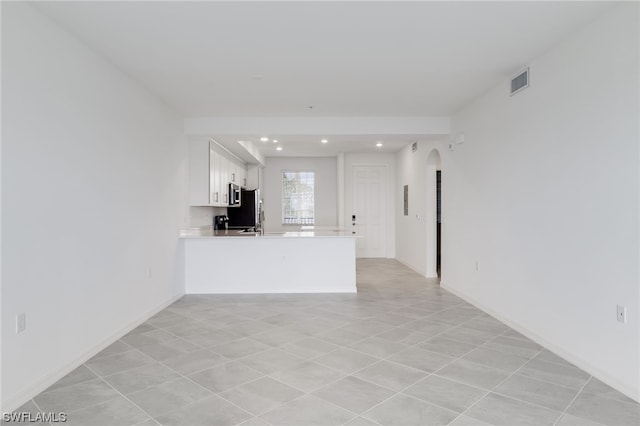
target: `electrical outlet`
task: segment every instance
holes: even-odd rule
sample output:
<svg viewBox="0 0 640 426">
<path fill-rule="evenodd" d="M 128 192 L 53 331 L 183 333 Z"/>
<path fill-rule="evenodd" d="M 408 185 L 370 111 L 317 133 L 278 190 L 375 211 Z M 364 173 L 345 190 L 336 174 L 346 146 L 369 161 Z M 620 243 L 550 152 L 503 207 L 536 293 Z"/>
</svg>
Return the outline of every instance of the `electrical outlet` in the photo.
<svg viewBox="0 0 640 426">
<path fill-rule="evenodd" d="M 625 306 L 617 305 L 617 319 L 619 322 L 626 323 L 626 317 L 627 315 L 626 308 Z"/>
<path fill-rule="evenodd" d="M 16 316 L 16 333 L 20 333 L 26 329 L 26 315 L 25 313 L 21 313 L 17 315 Z"/>
</svg>

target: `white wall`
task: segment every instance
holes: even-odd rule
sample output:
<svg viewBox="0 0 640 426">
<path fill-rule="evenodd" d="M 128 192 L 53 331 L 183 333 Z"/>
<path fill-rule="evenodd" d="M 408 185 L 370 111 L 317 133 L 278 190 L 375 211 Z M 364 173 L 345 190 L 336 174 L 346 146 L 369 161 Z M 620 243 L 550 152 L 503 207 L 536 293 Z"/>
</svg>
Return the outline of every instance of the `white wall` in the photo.
<svg viewBox="0 0 640 426">
<path fill-rule="evenodd" d="M 423 275 L 433 276 L 427 273 L 427 244 L 434 244 L 433 238 L 427 238 L 427 226 L 433 225 L 435 219 L 434 204 L 429 211 L 427 204 L 427 164 L 429 155 L 434 149 L 444 156 L 446 149 L 446 142 L 430 142 L 418 141 L 418 151 L 413 152 L 410 144 L 396 154 L 396 192 L 394 204 L 395 215 L 396 251 L 396 259 Z M 404 216 L 403 202 L 404 198 L 403 185 L 409 185 L 409 216 Z M 435 196 L 435 190 L 430 194 Z"/>
<path fill-rule="evenodd" d="M 227 208 L 223 207 L 195 206 L 189 206 L 189 227 L 195 227 L 212 226 L 213 222 L 213 218 L 218 215 L 227 215 Z"/>
<path fill-rule="evenodd" d="M 30 398 L 157 309 L 184 293 L 176 272 L 177 233 L 186 218 L 185 166 L 187 157 L 181 117 L 28 4 L 2 2 L 2 206 L 2 410 L 11 410 Z M 27 330 L 17 335 L 14 329 L 16 313 L 26 312 Z"/>
<path fill-rule="evenodd" d="M 337 226 L 337 197 L 336 193 L 337 181 L 337 159 L 333 157 L 267 157 L 263 174 L 264 178 L 263 205 L 265 217 L 265 230 L 273 232 L 299 229 L 299 225 L 282 225 L 282 170 L 296 170 L 315 171 L 315 186 L 314 190 L 315 204 L 315 226 L 332 227 Z"/>
<path fill-rule="evenodd" d="M 386 194 L 387 200 L 386 225 L 386 252 L 388 258 L 395 258 L 395 217 L 394 200 L 396 200 L 396 194 L 395 158 L 395 154 L 369 153 L 346 153 L 344 156 L 344 173 L 343 178 L 345 183 L 344 190 L 344 224 L 347 229 L 352 228 L 351 216 L 353 212 L 353 166 L 385 166 L 387 171 L 387 190 Z"/>
<path fill-rule="evenodd" d="M 444 286 L 506 320 L 599 378 L 638 400 L 640 371 L 639 260 L 639 126 L 638 3 L 628 3 L 617 7 L 531 63 L 531 87 L 509 98 L 507 80 L 455 115 L 452 122 L 453 135 L 464 131 L 467 140 L 458 149 L 443 159 L 443 208 L 445 220 L 443 250 Z M 616 304 L 627 305 L 628 324 L 616 322 Z M 479 271 L 474 270 L 476 259 L 481 263 Z"/>
</svg>

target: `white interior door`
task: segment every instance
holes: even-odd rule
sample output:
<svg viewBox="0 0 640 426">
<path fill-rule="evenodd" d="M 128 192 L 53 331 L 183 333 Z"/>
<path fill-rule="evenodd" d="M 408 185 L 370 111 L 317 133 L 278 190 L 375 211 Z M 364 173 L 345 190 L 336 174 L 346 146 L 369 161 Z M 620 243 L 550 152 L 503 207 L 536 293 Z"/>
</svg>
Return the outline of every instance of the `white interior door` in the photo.
<svg viewBox="0 0 640 426">
<path fill-rule="evenodd" d="M 357 239 L 357 257 L 386 257 L 386 166 L 353 166 L 352 170 L 353 184 L 353 208 L 350 224 L 360 238 Z"/>
</svg>

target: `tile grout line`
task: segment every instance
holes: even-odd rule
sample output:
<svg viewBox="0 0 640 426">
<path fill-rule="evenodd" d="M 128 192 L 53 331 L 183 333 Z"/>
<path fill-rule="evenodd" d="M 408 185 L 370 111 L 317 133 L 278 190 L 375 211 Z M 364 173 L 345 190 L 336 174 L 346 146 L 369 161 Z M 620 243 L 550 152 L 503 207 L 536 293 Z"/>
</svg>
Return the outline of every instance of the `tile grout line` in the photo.
<svg viewBox="0 0 640 426">
<path fill-rule="evenodd" d="M 428 375 L 421 379 L 404 388 L 385 400 L 368 409 L 368 410 L 362 413 L 365 414 L 369 412 L 392 398 L 400 394 L 411 397 L 412 396 L 402 393 L 416 384 L 435 374 L 438 371 L 450 364 L 460 359 L 472 351 L 470 351 L 463 354 L 456 358 L 455 357 L 449 362 L 433 372 L 429 373 Z M 414 397 L 413 398 L 426 403 L 437 406 L 437 405 L 430 402 L 424 401 Z M 463 413 L 461 413 L 452 419 L 450 423 L 454 421 Z M 449 330 L 448 329 L 441 332 L 432 337 L 436 337 L 441 334 Z M 456 412 L 447 408 L 446 410 L 454 413 Z M 459 325 L 452 328 L 459 327 Z M 485 397 L 483 397 L 478 400 L 480 400 Z M 439 408 L 444 408 L 443 406 Z"/>
<path fill-rule="evenodd" d="M 398 391 L 393 391 L 396 392 L 389 397 L 375 405 L 371 407 L 362 413 L 361 416 L 363 416 L 378 407 L 390 400 L 400 395 L 408 397 L 424 403 L 438 407 L 450 412 L 454 413 L 454 411 L 449 409 L 430 402 L 419 399 L 407 394 L 403 393 L 405 391 L 416 384 L 426 379 L 432 375 L 432 372 L 423 378 L 416 381 Z M 370 418 L 364 417 L 368 420 Z"/>
<path fill-rule="evenodd" d="M 90 404 L 77 409 L 64 411 L 66 412 L 68 417 L 70 413 L 74 413 L 88 408 L 92 408 L 97 406 L 106 402 L 108 402 L 116 398 L 118 396 L 113 396 L 115 397 L 107 399 L 99 402 Z M 86 383 L 89 381 L 104 381 L 102 377 L 101 376 L 97 376 L 89 380 L 77 383 L 73 385 L 66 386 L 60 389 L 73 386 L 79 384 Z M 107 385 L 112 386 L 107 383 Z"/>
<path fill-rule="evenodd" d="M 519 374 L 527 378 L 556 386 L 559 386 L 568 389 L 573 390 L 577 390 L 580 388 L 553 382 L 541 378 L 529 376 L 529 375 L 520 372 Z M 539 352 L 532 357 L 525 360 L 527 361 L 519 368 L 515 372 L 511 373 L 507 370 L 504 370 L 498 367 L 489 366 L 472 360 L 464 360 L 471 363 L 482 366 L 487 367 L 514 374 L 531 361 L 535 360 Z M 525 359 L 525 357 L 504 352 L 490 348 L 484 348 L 486 349 L 493 350 L 502 354 L 515 356 L 520 358 Z M 485 345 L 480 345 L 480 346 L 466 353 L 462 357 L 462 358 L 475 350 L 483 347 Z M 556 363 L 555 365 L 559 365 L 565 367 L 570 367 L 563 364 Z M 447 379 L 456 381 L 453 379 L 447 378 Z M 446 378 L 444 375 L 440 377 Z M 516 399 L 511 397 L 509 398 Z"/>
<path fill-rule="evenodd" d="M 561 387 L 571 390 L 577 390 L 581 389 L 582 385 L 579 387 L 573 387 L 568 385 L 556 383 L 551 381 L 535 377 L 533 377 L 525 373 L 521 372 L 520 371 L 519 375 L 526 378 L 538 381 L 543 383 Z"/>
<path fill-rule="evenodd" d="M 214 350 L 215 346 L 208 347 L 191 341 L 187 338 L 182 337 L 174 334 L 172 332 L 165 329 L 161 329 L 175 336 L 179 339 L 187 341 L 189 343 L 193 344 L 201 349 L 219 356 L 223 358 L 221 362 L 209 367 L 204 368 L 201 370 L 197 370 L 188 374 L 195 374 L 209 369 L 221 364 L 229 363 L 233 362 L 240 361 L 245 358 L 252 356 L 271 350 L 277 349 L 284 350 L 280 347 L 287 344 L 294 343 L 292 342 L 286 342 L 281 345 L 275 346 L 267 345 L 268 347 L 252 353 L 235 358 L 230 358 Z M 163 363 L 168 359 L 178 357 L 191 353 L 196 351 L 187 352 L 176 355 L 163 360 L 159 360 L 151 357 L 142 351 L 135 347 L 132 347 L 132 349 L 136 349 L 140 352 L 148 356 L 158 362 L 173 370 L 174 369 Z M 257 343 L 264 344 L 263 342 L 258 341 L 251 338 L 252 334 L 248 336 L 243 336 L 238 339 L 232 340 L 228 342 L 222 344 L 217 346 L 220 346 L 244 340 L 250 340 Z M 298 357 L 304 360 L 304 359 L 295 354 L 291 354 Z M 300 341 L 305 339 L 303 337 Z M 260 334 L 259 332 L 254 335 Z"/>
<path fill-rule="evenodd" d="M 490 391 L 485 391 L 484 395 L 483 395 L 477 400 L 464 410 L 455 417 L 449 424 L 451 424 L 463 416 L 465 416 L 466 411 L 467 412 L 481 401 L 488 395 L 492 392 L 489 390 Z M 478 420 L 480 420 L 474 417 L 470 417 Z M 487 423 L 483 420 L 480 421 Z M 466 416 L 469 417 L 471 416 Z"/>
<path fill-rule="evenodd" d="M 34 405 L 35 405 L 39 412 L 43 412 L 42 408 L 39 406 L 35 400 L 35 397 L 30 400 Z M 46 422 L 50 425 L 48 426 L 52 426 L 52 423 L 50 422 Z"/>
<path fill-rule="evenodd" d="M 84 366 L 94 374 L 103 382 L 112 389 L 118 394 L 150 418 L 155 420 L 153 416 L 152 416 L 145 410 L 137 404 L 135 403 L 104 379 L 104 377 L 99 375 L 92 369 L 86 365 Z M 82 408 L 84 409 L 97 406 L 105 402 L 105 401 L 88 407 Z M 136 423 L 132 424 L 135 425 Z M 78 411 L 80 410 L 75 410 Z M 139 423 L 141 422 L 136 422 Z"/>
<path fill-rule="evenodd" d="M 164 363 L 166 360 L 159 360 L 155 359 L 153 360 L 174 372 L 180 377 L 177 378 L 183 378 L 211 393 L 210 396 L 203 398 L 162 414 L 163 416 L 185 408 L 212 396 L 218 397 L 240 409 L 250 415 L 252 418 L 257 417 L 243 408 L 221 396 L 220 393 L 215 392 L 196 382 L 194 380 Z M 268 348 L 264 350 L 253 353 L 237 359 L 229 359 L 218 353 L 210 350 L 205 347 L 200 346 L 201 348 L 214 353 L 225 359 L 221 362 L 201 370 L 195 371 L 189 374 L 195 374 L 215 367 L 220 365 L 238 361 L 243 358 L 263 352 L 274 348 Z M 225 392 L 266 377 L 268 376 L 263 373 L 244 364 L 241 364 L 244 366 L 263 375 L 261 377 L 247 381 L 234 386 L 224 391 Z M 157 387 L 159 385 L 153 385 L 135 392 L 139 392 L 153 387 Z M 155 417 L 149 416 L 157 423 L 158 423 Z M 171 382 L 173 380 L 168 380 L 160 384 Z M 235 341 L 246 339 L 248 337 L 244 337 Z M 188 354 L 188 353 L 178 354 L 177 356 Z M 135 368 L 142 368 L 143 366 Z"/>
<path fill-rule="evenodd" d="M 492 393 L 514 400 L 530 405 L 536 406 L 547 410 L 558 411 L 559 413 L 559 410 L 551 408 L 532 402 L 516 397 L 512 396 L 499 392 L 495 391 L 495 389 L 490 390 L 466 383 L 455 379 L 440 375 L 436 373 L 432 373 L 433 376 L 471 387 L 485 392 Z M 543 382 L 552 385 L 562 386 L 568 389 L 575 391 L 578 390 L 575 388 L 571 388 L 561 385 L 556 384 L 551 382 Z M 508 376 L 505 381 L 509 379 Z M 529 378 L 528 376 L 522 376 Z M 533 380 L 539 380 L 533 378 Z M 515 375 L 515 371 L 513 374 Z"/>
<path fill-rule="evenodd" d="M 285 405 L 303 398 L 306 396 L 317 398 L 324 402 L 334 406 L 342 410 L 346 411 L 350 414 L 355 415 L 344 423 L 343 424 L 350 422 L 359 416 L 358 414 L 352 411 L 324 399 L 311 394 L 310 392 L 305 392 L 299 389 L 293 388 L 304 393 L 297 397 L 283 403 L 277 404 L 279 405 L 266 411 L 254 417 L 258 418 L 275 410 Z M 260 420 L 264 421 L 270 425 L 274 425 L 266 420 L 260 418 Z M 325 386 L 323 386 L 320 387 L 313 390 L 315 391 L 320 389 Z"/>
<path fill-rule="evenodd" d="M 312 396 L 349 412 L 355 414 L 356 417 L 362 417 L 362 415 L 371 409 L 373 406 L 361 413 L 356 413 L 344 407 L 338 405 L 319 396 L 313 395 L 313 393 L 318 391 L 339 381 L 351 377 L 361 380 L 372 385 L 380 387 L 389 391 L 394 392 L 387 400 L 398 394 L 399 392 L 381 385 L 353 375 L 368 368 L 384 360 L 379 358 L 377 361 L 362 368 L 349 373 L 337 369 L 333 367 L 322 364 L 317 365 L 331 369 L 343 375 L 336 379 L 326 383 L 308 392 L 302 390 L 286 384 L 273 377 L 269 376 L 273 379 L 293 388 L 303 392 L 304 394 L 288 402 L 299 399 L 307 395 Z M 351 419 L 346 422 L 352 421 L 354 419 Z M 280 404 L 281 406 L 285 404 Z M 373 423 L 380 424 L 375 422 Z M 276 408 L 268 411 L 276 409 Z"/>
<path fill-rule="evenodd" d="M 485 392 L 485 394 L 481 397 L 474 403 L 472 404 L 456 416 L 450 423 L 452 423 L 458 418 L 462 416 L 467 411 L 476 404 L 486 397 L 492 390 L 487 390 L 483 388 L 478 387 L 453 379 L 437 374 L 437 372 L 443 369 L 456 361 L 463 359 L 465 356 L 492 341 L 496 338 L 503 335 L 505 333 L 509 331 L 507 330 L 478 345 L 474 348 L 464 353 L 456 358 L 454 358 L 446 364 L 436 370 L 429 375 L 438 377 L 467 386 L 469 386 Z M 468 344 L 472 344 L 473 343 L 465 342 L 461 341 L 454 338 L 450 338 L 446 337 L 450 340 L 456 342 Z M 430 340 L 448 331 L 453 328 L 450 328 L 434 336 L 427 340 Z M 455 328 L 459 327 L 468 322 L 474 318 L 452 327 Z M 414 385 L 420 382 L 425 380 L 428 376 L 418 382 L 414 383 Z M 439 406 L 429 401 L 424 401 L 434 405 Z M 409 388 L 405 388 L 402 392 L 406 391 Z M 528 359 L 530 360 L 534 358 L 533 357 Z M 447 409 L 448 410 L 454 412 L 453 410 Z M 497 351 L 503 353 L 505 352 Z M 478 365 L 483 365 L 482 363 Z M 410 394 L 406 396 L 411 396 Z M 445 408 L 444 406 L 440 408 Z M 527 364 L 525 363 L 523 366 Z"/>
<path fill-rule="evenodd" d="M 516 370 L 503 380 L 492 388 L 488 390 L 484 389 L 485 393 L 475 402 L 462 411 L 457 417 L 450 422 L 451 423 L 455 422 L 459 417 L 466 415 L 467 412 L 485 398 L 492 392 L 492 389 L 495 389 L 511 377 L 530 361 L 523 364 Z M 537 354 L 528 360 L 535 358 L 538 354 Z M 438 369 L 435 373 L 438 377 L 442 377 L 437 374 Z M 542 352 L 542 348 L 539 352 L 538 353 Z M 504 333 L 500 334 L 501 337 Z M 457 358 L 459 359 L 463 357 Z M 461 383 L 463 382 L 458 382 Z M 465 384 L 467 383 L 462 383 Z M 474 418 L 476 417 L 471 417 Z"/>
<path fill-rule="evenodd" d="M 150 418 L 141 422 L 132 425 L 130 426 L 135 426 L 144 425 L 146 422 L 151 421 L 153 422 L 153 425 L 158 426 L 163 426 L 154 419 L 156 418 L 151 417 Z"/>
<path fill-rule="evenodd" d="M 254 417 L 261 416 L 291 402 L 302 398 L 306 396 L 312 396 L 332 405 L 348 412 L 355 416 L 346 422 L 351 422 L 356 418 L 361 417 L 361 415 L 337 404 L 315 395 L 313 393 L 325 387 L 335 383 L 348 377 L 355 377 L 353 374 L 384 360 L 374 356 L 377 360 L 373 363 L 351 373 L 348 373 L 330 366 L 320 363 L 316 363 L 315 360 L 319 358 L 334 352 L 340 349 L 349 349 L 349 347 L 342 345 L 336 345 L 335 343 L 324 341 L 338 347 L 328 352 L 311 358 L 305 359 L 300 363 L 298 365 L 309 362 L 314 363 L 320 366 L 334 371 L 340 374 L 341 376 L 335 379 L 309 391 L 307 391 L 297 388 L 279 380 L 278 378 L 271 376 L 283 370 L 280 370 L 267 374 L 260 378 L 253 380 L 256 381 L 266 377 L 299 391 L 302 392 L 302 395 L 280 404 Z M 366 382 L 394 392 L 394 391 L 363 379 L 357 378 Z M 227 390 L 231 390 L 252 382 L 248 382 L 233 387 Z M 366 355 L 372 356 L 356 350 L 351 349 L 356 352 Z M 369 338 L 366 337 L 355 342 L 356 343 Z M 316 337 L 314 336 L 308 336 L 300 340 L 303 340 L 310 337 Z M 284 344 L 296 343 L 294 342 L 288 342 Z"/>
<path fill-rule="evenodd" d="M 591 382 L 593 376 L 590 376 L 588 380 L 587 380 L 576 394 L 574 397 L 568 404 L 565 408 L 560 417 L 554 422 L 554 426 L 556 426 L 559 421 L 564 417 L 567 412 L 567 411 L 575 401 L 580 395 L 589 382 Z"/>
<path fill-rule="evenodd" d="M 167 412 L 163 414 L 163 416 L 186 408 L 195 404 L 212 396 L 215 396 L 221 399 L 238 408 L 251 416 L 250 418 L 257 417 L 245 409 L 239 406 L 233 402 L 228 400 L 220 395 L 220 393 L 215 392 L 187 376 L 183 374 L 171 367 L 165 364 L 161 361 L 158 361 L 159 363 L 173 371 L 181 377 L 210 392 L 211 394 L 210 396 L 190 403 L 183 406 Z M 264 374 L 263 376 L 234 386 L 224 391 L 225 392 L 252 382 L 267 377 Z M 248 366 L 246 367 L 261 374 L 263 373 Z M 204 371 L 213 367 L 210 367 L 199 371 Z M 151 417 L 159 424 L 155 417 Z"/>
<path fill-rule="evenodd" d="M 205 389 L 211 393 L 211 395 L 207 397 L 190 403 L 183 406 L 167 412 L 161 415 L 164 416 L 177 411 L 182 410 L 197 403 L 213 396 L 217 397 L 225 401 L 243 411 L 248 414 L 250 418 L 243 421 L 243 422 L 253 418 L 257 417 L 245 409 L 239 406 L 233 402 L 221 396 L 220 393 L 216 393 L 186 376 L 182 376 L 182 377 L 195 384 Z M 251 381 L 238 385 L 233 388 L 252 382 Z M 153 418 L 154 420 L 158 422 L 154 416 Z M 263 377 L 256 379 L 255 380 L 261 379 Z M 227 390 L 234 389 L 231 388 Z"/>
<path fill-rule="evenodd" d="M 473 404 L 462 412 L 460 416 L 464 415 L 473 407 L 481 401 L 488 395 L 493 392 L 493 390 L 500 386 L 500 385 L 508 380 L 512 377 L 533 359 L 540 353 L 542 352 L 543 348 L 541 348 L 534 356 L 504 379 L 494 386 L 483 396 L 479 399 Z M 508 398 L 520 401 L 520 399 L 509 397 Z M 532 404 L 525 401 L 521 401 L 521 402 L 527 402 L 525 403 Z M 538 404 L 533 404 L 536 405 Z M 547 407 L 542 407 L 545 408 Z"/>
</svg>

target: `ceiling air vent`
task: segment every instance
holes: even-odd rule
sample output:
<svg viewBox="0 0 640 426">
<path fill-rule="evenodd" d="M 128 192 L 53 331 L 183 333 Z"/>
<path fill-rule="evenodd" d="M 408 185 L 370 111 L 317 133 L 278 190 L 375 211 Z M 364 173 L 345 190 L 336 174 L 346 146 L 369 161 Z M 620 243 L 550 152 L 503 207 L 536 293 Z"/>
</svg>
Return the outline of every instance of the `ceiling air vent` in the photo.
<svg viewBox="0 0 640 426">
<path fill-rule="evenodd" d="M 412 152 L 416 152 L 418 150 L 418 146 L 417 141 L 412 143 Z"/>
<path fill-rule="evenodd" d="M 511 80 L 511 87 L 510 94 L 513 95 L 529 87 L 529 68 L 527 67 L 514 76 Z"/>
</svg>

